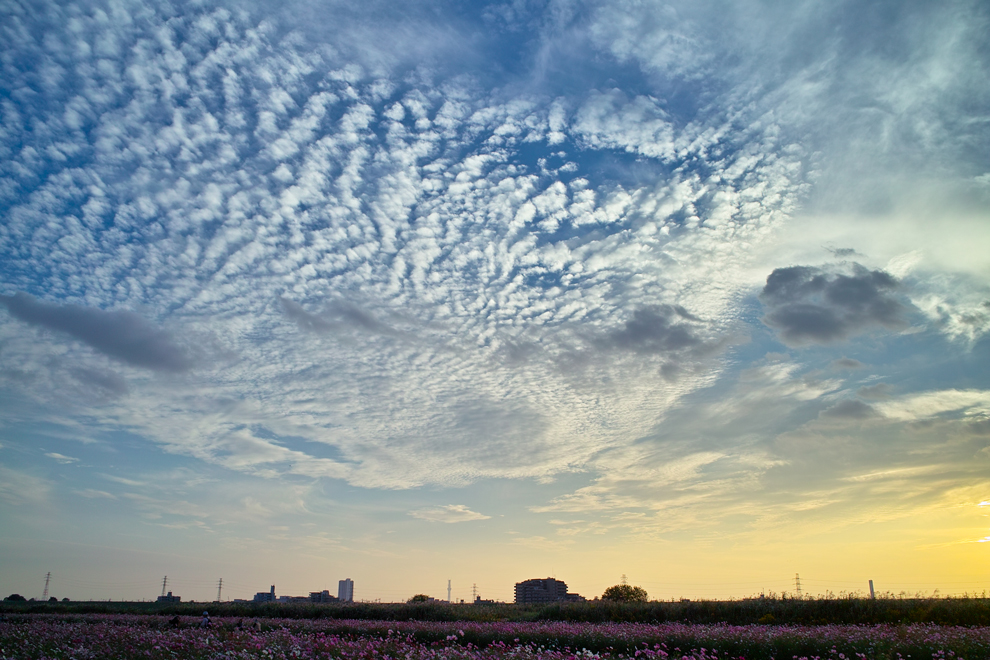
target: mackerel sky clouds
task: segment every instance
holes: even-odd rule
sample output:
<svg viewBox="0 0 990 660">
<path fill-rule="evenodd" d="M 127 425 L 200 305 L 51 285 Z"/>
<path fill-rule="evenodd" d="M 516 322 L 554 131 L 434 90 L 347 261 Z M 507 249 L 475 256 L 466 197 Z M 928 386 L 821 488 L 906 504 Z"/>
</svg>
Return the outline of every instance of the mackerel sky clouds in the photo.
<svg viewBox="0 0 990 660">
<path fill-rule="evenodd" d="M 484 597 L 510 599 L 514 581 L 553 573 L 590 597 L 626 574 L 656 597 L 737 595 L 787 590 L 796 571 L 810 592 L 863 589 L 868 578 L 893 591 L 982 591 L 990 578 L 990 396 L 990 12 L 981 2 L 434 2 L 0 2 L 0 549 L 0 588 L 34 596 L 50 569 L 57 597 L 151 598 L 167 573 L 185 598 L 212 598 L 219 576 L 237 598 L 277 585 L 279 593 L 304 593 L 352 576 L 357 598 L 401 599 L 477 583 Z"/>
</svg>

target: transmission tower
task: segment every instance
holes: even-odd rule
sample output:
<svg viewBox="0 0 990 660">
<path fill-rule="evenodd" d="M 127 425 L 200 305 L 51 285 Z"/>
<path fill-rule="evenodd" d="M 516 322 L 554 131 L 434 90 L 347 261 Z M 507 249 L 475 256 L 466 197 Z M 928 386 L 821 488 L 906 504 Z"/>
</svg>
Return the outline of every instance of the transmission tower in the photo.
<svg viewBox="0 0 990 660">
<path fill-rule="evenodd" d="M 472 601 L 477 600 L 478 596 L 477 595 L 477 588 L 476 583 L 473 583 L 472 588 Z"/>
<path fill-rule="evenodd" d="M 218 589 L 217 602 L 221 602 L 222 582 L 222 578 L 219 579 Z"/>
<path fill-rule="evenodd" d="M 795 586 L 797 598 L 802 598 L 802 591 L 799 574 L 797 572 L 795 575 Z"/>
<path fill-rule="evenodd" d="M 627 578 L 625 574 L 622 574 L 621 579 L 621 584 L 623 585 L 627 585 Z"/>
<path fill-rule="evenodd" d="M 166 594 L 167 578 L 167 574 L 163 579 L 162 590 L 161 595 L 163 598 Z"/>
<path fill-rule="evenodd" d="M 49 585 L 51 574 L 51 572 L 47 572 L 45 580 L 45 584 L 42 599 L 46 601 L 48 599 L 49 589 Z"/>
</svg>

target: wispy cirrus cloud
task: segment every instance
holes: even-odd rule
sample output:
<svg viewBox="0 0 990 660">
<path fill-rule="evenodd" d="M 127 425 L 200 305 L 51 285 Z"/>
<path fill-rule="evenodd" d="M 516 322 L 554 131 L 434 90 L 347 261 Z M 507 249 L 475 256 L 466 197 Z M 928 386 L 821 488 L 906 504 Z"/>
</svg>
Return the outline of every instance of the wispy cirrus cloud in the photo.
<svg viewBox="0 0 990 660">
<path fill-rule="evenodd" d="M 68 456 L 55 452 L 47 452 L 45 455 L 50 458 L 51 458 L 62 464 L 70 464 L 74 463 L 79 462 L 78 458 Z"/>
<path fill-rule="evenodd" d="M 473 511 L 465 505 L 444 505 L 442 506 L 419 509 L 411 511 L 409 515 L 415 518 L 431 522 L 456 523 L 490 519 L 490 516 Z"/>
</svg>

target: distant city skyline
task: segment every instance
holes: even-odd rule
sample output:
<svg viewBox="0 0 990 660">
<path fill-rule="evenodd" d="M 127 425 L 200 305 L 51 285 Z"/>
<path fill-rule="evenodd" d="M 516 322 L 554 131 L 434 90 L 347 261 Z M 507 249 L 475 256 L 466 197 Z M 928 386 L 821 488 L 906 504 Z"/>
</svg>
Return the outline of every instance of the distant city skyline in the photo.
<svg viewBox="0 0 990 660">
<path fill-rule="evenodd" d="M 789 579 L 768 580 L 764 586 L 752 592 L 742 593 L 732 589 L 741 583 L 684 585 L 678 589 L 674 582 L 630 584 L 665 589 L 661 595 L 650 593 L 650 600 L 677 600 L 687 597 L 697 599 L 734 599 L 763 596 L 816 598 L 843 595 L 856 595 L 863 598 L 871 596 L 872 580 L 867 580 L 866 584 L 816 579 L 802 580 L 803 588 L 799 594 L 794 576 Z M 570 591 L 565 581 L 552 578 L 526 578 L 509 587 L 492 589 L 491 593 L 509 593 L 509 597 L 490 597 L 477 588 L 477 583 L 472 583 L 467 596 L 462 596 L 463 586 L 454 589 L 450 602 L 470 604 L 477 598 L 484 602 L 520 603 L 565 600 L 595 600 L 601 597 L 601 592 L 583 594 Z M 298 589 L 280 592 L 271 584 L 269 590 L 256 592 L 253 597 L 239 592 L 223 595 L 222 602 L 278 602 L 284 598 L 305 598 L 313 602 L 349 602 L 341 595 L 348 593 L 352 602 L 406 603 L 414 594 L 387 590 L 373 592 L 368 598 L 353 598 L 354 582 L 348 579 L 339 581 L 337 595 L 332 597 L 328 590 L 317 591 Z M 921 597 L 962 595 L 965 591 L 954 592 L 927 584 L 901 582 L 888 585 L 882 590 L 876 589 L 875 594 L 881 597 L 896 596 Z M 520 585 L 550 581 L 562 585 L 563 597 L 555 592 L 548 597 L 536 600 L 520 599 Z M 165 596 L 109 597 L 73 597 L 61 593 L 57 599 L 87 600 L 183 602 L 182 595 L 169 590 Z M 446 586 L 441 589 L 423 589 L 415 593 L 424 593 L 438 601 L 446 601 Z M 215 597 L 185 598 L 186 602 L 216 602 Z M 198 588 L 180 579 L 179 583 L 187 585 L 191 593 L 203 593 L 202 584 Z M 628 581 L 624 574 L 621 579 L 607 585 L 624 584 Z M 26 592 L 18 594 L 30 599 L 42 599 Z M 66 582 L 71 585 L 79 582 L 70 578 Z M 58 589 L 58 582 L 54 580 L 52 588 Z M 548 589 L 545 585 L 536 584 L 537 588 Z M 108 585 L 110 591 L 114 591 L 115 585 Z M 743 584 L 757 585 L 756 581 Z M 349 591 L 344 585 L 349 582 Z"/>
<path fill-rule="evenodd" d="M 589 599 L 626 577 L 655 598 L 739 597 L 793 591 L 798 573 L 804 594 L 852 592 L 982 594 L 990 579 L 990 3 L 815 0 L 786 3 L 631 0 L 189 1 L 3 0 L 0 32 L 0 590 L 38 598 L 51 571 L 49 593 L 59 598 L 157 599 L 164 575 L 182 601 L 222 597 L 250 599 L 276 585 L 284 595 L 337 594 L 346 575 L 358 600 L 404 601 L 419 592 L 453 600 L 511 600 L 518 581 L 549 575 Z"/>
</svg>

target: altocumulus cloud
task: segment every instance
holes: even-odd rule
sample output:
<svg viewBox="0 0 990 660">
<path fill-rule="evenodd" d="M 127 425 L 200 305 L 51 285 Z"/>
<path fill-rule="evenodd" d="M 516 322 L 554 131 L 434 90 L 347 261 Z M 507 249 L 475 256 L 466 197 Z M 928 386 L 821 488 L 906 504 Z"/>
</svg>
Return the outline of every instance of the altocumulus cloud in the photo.
<svg viewBox="0 0 990 660">
<path fill-rule="evenodd" d="M 75 305 L 59 305 L 42 302 L 27 294 L 19 292 L 11 296 L 0 296 L 0 301 L 13 316 L 29 324 L 63 333 L 83 342 L 103 354 L 131 365 L 165 372 L 183 372 L 192 368 L 194 361 L 191 351 L 179 345 L 169 333 L 153 325 L 137 314 L 127 311 L 107 311 Z M 103 377 L 103 385 L 117 392 L 121 391 L 122 385 L 120 381 Z"/>
</svg>

